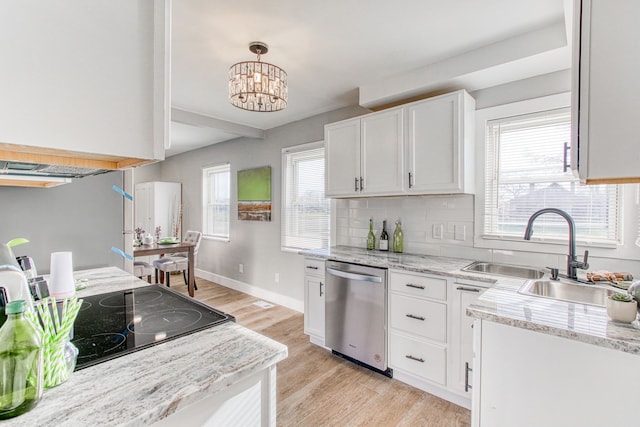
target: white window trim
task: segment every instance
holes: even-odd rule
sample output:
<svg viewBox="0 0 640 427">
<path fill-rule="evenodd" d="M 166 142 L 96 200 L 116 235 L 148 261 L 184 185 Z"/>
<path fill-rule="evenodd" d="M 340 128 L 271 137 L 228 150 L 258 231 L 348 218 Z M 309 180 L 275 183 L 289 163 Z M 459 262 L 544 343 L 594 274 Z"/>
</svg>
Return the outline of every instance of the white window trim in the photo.
<svg viewBox="0 0 640 427">
<path fill-rule="evenodd" d="M 478 248 L 487 248 L 503 250 L 511 250 L 560 254 L 566 253 L 568 242 L 568 234 L 566 239 L 536 238 L 535 234 L 531 241 L 484 235 L 485 174 L 486 136 L 486 126 L 488 121 L 496 119 L 527 114 L 534 112 L 569 107 L 571 103 L 571 93 L 563 93 L 482 109 L 476 111 L 476 180 L 474 218 L 475 227 L 474 238 L 474 246 Z M 622 240 L 621 244 L 598 243 L 578 241 L 579 246 L 585 248 L 601 248 L 606 251 L 619 248 L 624 241 L 624 230 L 623 225 L 627 203 L 627 197 L 623 188 L 621 188 L 620 202 L 621 216 L 618 233 Z"/>
<path fill-rule="evenodd" d="M 204 233 L 205 229 L 204 223 L 206 220 L 207 210 L 205 205 L 206 193 L 206 188 L 204 184 L 204 174 L 206 170 L 219 167 L 226 166 L 229 168 L 229 173 L 231 174 L 231 167 L 230 162 L 221 162 L 223 163 L 208 164 L 201 167 L 201 172 L 200 179 L 202 187 L 201 192 L 201 216 L 202 214 L 201 224 L 203 232 L 202 239 L 207 240 L 226 242 L 230 242 L 231 224 L 230 220 L 229 222 L 228 236 L 222 236 L 206 234 Z M 231 219 L 231 200 L 230 200 L 229 209 L 229 218 Z M 231 186 L 231 175 L 230 176 L 230 188 Z M 231 187 L 230 189 L 230 199 L 231 199 Z"/>
<path fill-rule="evenodd" d="M 281 227 L 284 227 L 285 219 L 285 207 L 282 205 L 285 203 L 286 193 L 286 186 L 287 184 L 285 174 L 287 165 L 285 159 L 285 154 L 321 148 L 324 148 L 324 140 L 313 142 L 283 148 L 281 151 Z M 296 249 L 284 246 L 282 239 L 282 229 L 280 232 L 280 244 L 281 252 L 294 253 L 299 253 L 301 249 Z M 333 233 L 335 228 L 333 222 L 334 215 L 330 214 L 330 241 L 334 237 Z M 335 205 L 331 199 L 331 212 L 334 212 Z"/>
</svg>

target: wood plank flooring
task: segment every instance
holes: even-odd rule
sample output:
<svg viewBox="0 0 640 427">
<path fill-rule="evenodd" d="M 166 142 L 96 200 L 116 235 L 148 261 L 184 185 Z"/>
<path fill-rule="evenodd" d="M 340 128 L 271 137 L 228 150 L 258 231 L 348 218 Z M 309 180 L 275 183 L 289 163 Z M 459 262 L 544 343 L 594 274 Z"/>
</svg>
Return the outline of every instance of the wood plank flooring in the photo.
<svg viewBox="0 0 640 427">
<path fill-rule="evenodd" d="M 279 363 L 277 369 L 277 426 L 284 426 L 470 426 L 470 411 L 393 379 L 390 379 L 332 355 L 330 352 L 312 344 L 303 332 L 303 315 L 294 311 L 278 305 L 265 309 L 252 304 L 260 299 L 199 278 L 197 284 L 196 299 L 235 316 L 237 323 L 271 338 L 288 346 L 288 358 Z M 172 288 L 187 295 L 187 290 L 180 280 L 176 280 Z"/>
</svg>

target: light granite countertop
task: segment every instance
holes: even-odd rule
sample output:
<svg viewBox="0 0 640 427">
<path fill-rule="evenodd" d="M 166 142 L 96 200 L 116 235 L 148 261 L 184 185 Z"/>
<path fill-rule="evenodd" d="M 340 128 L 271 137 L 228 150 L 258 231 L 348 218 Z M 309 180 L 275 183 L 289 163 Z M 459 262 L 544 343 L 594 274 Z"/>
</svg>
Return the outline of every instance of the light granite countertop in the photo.
<svg viewBox="0 0 640 427">
<path fill-rule="evenodd" d="M 640 355 L 640 323 L 637 319 L 631 324 L 624 324 L 611 321 L 607 316 L 605 307 L 596 306 L 525 295 L 518 293 L 519 289 L 527 280 L 508 277 L 467 272 L 459 270 L 475 260 L 422 255 L 402 254 L 366 250 L 361 248 L 338 246 L 327 249 L 300 252 L 304 256 L 317 259 L 332 260 L 425 273 L 429 273 L 489 283 L 490 288 L 483 292 L 475 303 L 468 307 L 467 314 L 473 317 L 574 340 L 625 352 Z"/>
<path fill-rule="evenodd" d="M 4 422 L 13 426 L 32 426 L 49 425 L 64 426 L 113 425 L 136 426 L 152 424 L 246 377 L 273 365 L 287 357 L 286 346 L 232 322 L 221 325 L 179 338 L 74 372 L 66 382 L 54 388 L 45 390 L 42 399 L 34 409 L 23 415 Z M 149 285 L 114 266 L 74 272 L 75 279 L 84 281 L 88 287 L 76 293 L 78 297 Z"/>
</svg>

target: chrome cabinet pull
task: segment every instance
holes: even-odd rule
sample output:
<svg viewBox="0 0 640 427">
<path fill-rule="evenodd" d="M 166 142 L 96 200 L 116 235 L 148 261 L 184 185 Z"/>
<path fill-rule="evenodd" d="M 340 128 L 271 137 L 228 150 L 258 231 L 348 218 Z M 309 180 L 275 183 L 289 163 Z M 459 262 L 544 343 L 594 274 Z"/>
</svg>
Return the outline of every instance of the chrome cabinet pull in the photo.
<svg viewBox="0 0 640 427">
<path fill-rule="evenodd" d="M 412 283 L 408 283 L 404 285 L 412 288 L 420 289 L 424 290 L 426 286 L 413 284 Z"/>
<path fill-rule="evenodd" d="M 406 317 L 418 320 L 424 321 L 425 319 L 425 317 L 413 315 L 414 314 L 406 314 Z"/>
<path fill-rule="evenodd" d="M 364 181 L 362 175 L 359 180 L 360 184 L 360 191 L 363 191 L 364 189 Z"/>
<path fill-rule="evenodd" d="M 410 355 L 406 355 L 405 357 L 412 360 L 417 361 L 421 363 L 424 363 L 425 361 L 424 359 L 415 357 L 415 356 Z"/>
<path fill-rule="evenodd" d="M 414 182 L 413 173 L 411 172 L 409 172 L 409 188 L 412 188 L 414 186 Z"/>
<path fill-rule="evenodd" d="M 322 287 L 325 285 L 321 282 L 320 281 L 319 292 L 319 296 L 322 297 L 323 295 Z"/>
<path fill-rule="evenodd" d="M 473 372 L 472 368 L 469 367 L 469 363 L 467 362 L 465 362 L 465 392 L 468 392 L 472 387 L 469 383 L 469 372 Z"/>
<path fill-rule="evenodd" d="M 476 293 L 481 292 L 481 289 L 477 288 L 472 288 L 464 287 L 461 286 L 456 288 L 456 289 L 461 291 L 478 292 Z"/>
<path fill-rule="evenodd" d="M 358 179 L 359 178 L 355 177 L 355 191 L 357 192 L 359 190 L 358 185 Z"/>
<path fill-rule="evenodd" d="M 316 266 L 306 266 L 307 269 L 311 269 L 318 270 L 318 267 Z"/>
</svg>

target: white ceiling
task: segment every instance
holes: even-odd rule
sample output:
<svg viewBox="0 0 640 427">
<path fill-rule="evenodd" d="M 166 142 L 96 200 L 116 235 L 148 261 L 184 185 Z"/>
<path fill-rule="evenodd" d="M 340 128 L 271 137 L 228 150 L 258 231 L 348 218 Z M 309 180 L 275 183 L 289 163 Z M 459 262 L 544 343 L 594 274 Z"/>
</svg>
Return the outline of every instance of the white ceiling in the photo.
<svg viewBox="0 0 640 427">
<path fill-rule="evenodd" d="M 351 105 L 375 106 L 418 94 L 456 86 L 474 90 L 569 67 L 570 61 L 565 14 L 571 0 L 333 0 L 315 1 L 293 0 L 239 0 L 235 1 L 179 0 L 173 2 L 172 23 L 172 106 L 183 114 L 178 121 L 174 112 L 172 127 L 172 146 L 167 156 L 245 135 L 254 136 L 265 130 L 324 112 Z M 276 64 L 287 71 L 289 79 L 289 100 L 286 110 L 270 113 L 247 112 L 232 106 L 227 99 L 227 74 L 230 66 L 239 61 L 256 59 L 247 49 L 251 41 L 263 41 L 269 45 L 269 52 L 261 60 Z"/>
</svg>

